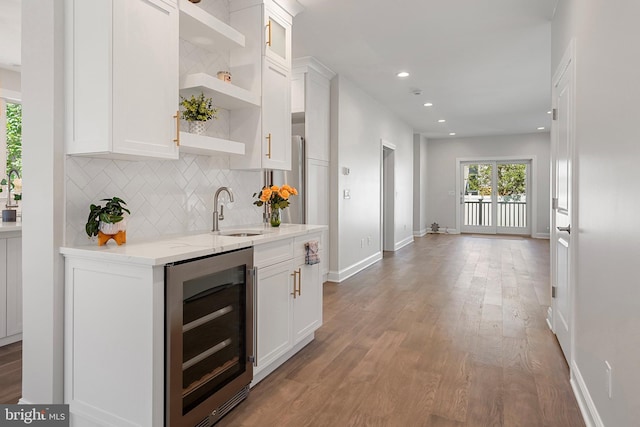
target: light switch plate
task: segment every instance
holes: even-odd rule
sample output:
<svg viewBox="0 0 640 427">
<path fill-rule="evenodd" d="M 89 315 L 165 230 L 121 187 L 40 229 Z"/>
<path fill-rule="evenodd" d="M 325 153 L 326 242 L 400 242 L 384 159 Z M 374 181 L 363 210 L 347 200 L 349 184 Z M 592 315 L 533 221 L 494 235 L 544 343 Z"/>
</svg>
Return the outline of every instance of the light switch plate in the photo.
<svg viewBox="0 0 640 427">
<path fill-rule="evenodd" d="M 349 189 L 345 189 L 344 191 L 343 189 L 343 198 L 345 199 L 349 199 L 351 198 L 350 194 L 350 190 Z"/>
</svg>

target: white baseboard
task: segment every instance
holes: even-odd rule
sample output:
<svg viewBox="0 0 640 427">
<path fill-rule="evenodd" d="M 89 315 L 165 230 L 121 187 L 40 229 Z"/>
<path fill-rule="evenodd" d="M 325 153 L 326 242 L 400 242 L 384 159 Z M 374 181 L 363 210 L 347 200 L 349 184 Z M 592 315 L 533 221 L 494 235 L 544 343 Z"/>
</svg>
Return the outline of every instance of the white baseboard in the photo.
<svg viewBox="0 0 640 427">
<path fill-rule="evenodd" d="M 548 233 L 534 233 L 536 234 L 532 234 L 532 238 L 541 239 L 550 239 L 550 234 Z"/>
<path fill-rule="evenodd" d="M 434 232 L 430 230 L 427 231 L 427 234 L 460 234 L 459 230 L 456 229 L 444 228 L 436 232 Z"/>
<path fill-rule="evenodd" d="M 396 251 L 414 242 L 414 237 L 412 236 L 410 236 L 405 239 L 401 241 L 396 243 L 394 247 L 394 251 Z"/>
<path fill-rule="evenodd" d="M 22 340 L 22 332 L 18 334 L 14 335 L 0 339 L 0 347 Z"/>
<path fill-rule="evenodd" d="M 418 231 L 414 230 L 413 232 L 413 236 L 416 237 L 422 237 L 426 235 L 427 233 L 427 228 L 425 228 L 423 229 Z"/>
<path fill-rule="evenodd" d="M 547 315 L 546 320 L 548 326 L 551 331 L 553 332 L 553 323 L 552 325 L 553 317 L 553 310 L 551 306 L 549 306 L 547 311 Z"/>
<path fill-rule="evenodd" d="M 33 403 L 22 398 L 20 398 L 18 402 L 18 404 L 23 405 L 33 405 Z"/>
<path fill-rule="evenodd" d="M 373 264 L 382 259 L 382 252 L 378 252 L 344 269 L 337 272 L 335 271 L 329 271 L 327 281 L 339 283 L 345 280 L 363 270 Z"/>
<path fill-rule="evenodd" d="M 571 366 L 571 378 L 570 382 L 584 420 L 586 427 L 605 427 L 600 417 L 594 402 L 591 397 L 585 382 L 575 361 L 572 361 Z"/>
</svg>

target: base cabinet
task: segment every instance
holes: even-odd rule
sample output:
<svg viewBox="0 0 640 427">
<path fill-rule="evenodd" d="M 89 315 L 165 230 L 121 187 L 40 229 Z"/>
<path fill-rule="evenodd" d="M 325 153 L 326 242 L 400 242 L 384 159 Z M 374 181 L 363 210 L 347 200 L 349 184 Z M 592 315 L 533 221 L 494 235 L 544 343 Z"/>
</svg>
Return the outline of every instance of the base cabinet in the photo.
<svg viewBox="0 0 640 427">
<path fill-rule="evenodd" d="M 9 344 L 18 341 L 22 338 L 22 237 L 11 237 L 9 238 L 0 238 L 0 346 Z"/>
<path fill-rule="evenodd" d="M 320 273 L 320 264 L 306 265 L 304 255 L 305 243 L 313 240 L 321 242 L 321 232 L 288 241 L 274 242 L 263 246 L 257 245 L 254 249 L 255 258 L 254 263 L 257 269 L 255 328 L 256 334 L 255 338 L 256 360 L 253 385 L 255 385 L 312 340 L 315 332 L 322 324 L 322 283 Z"/>
</svg>

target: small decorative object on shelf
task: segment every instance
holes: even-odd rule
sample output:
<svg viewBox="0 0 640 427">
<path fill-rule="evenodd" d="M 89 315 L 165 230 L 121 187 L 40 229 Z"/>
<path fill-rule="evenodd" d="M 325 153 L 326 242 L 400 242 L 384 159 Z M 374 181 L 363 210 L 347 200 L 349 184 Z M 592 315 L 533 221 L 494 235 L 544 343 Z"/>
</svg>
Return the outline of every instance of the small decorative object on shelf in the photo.
<svg viewBox="0 0 640 427">
<path fill-rule="evenodd" d="M 123 213 L 131 214 L 129 210 L 122 205 L 127 205 L 123 200 L 117 197 L 109 199 L 100 199 L 107 202 L 104 207 L 97 205 L 91 204 L 89 216 L 85 228 L 86 233 L 90 237 L 98 236 L 98 245 L 103 247 L 111 238 L 119 245 L 126 243 L 126 221 Z"/>
<path fill-rule="evenodd" d="M 280 187 L 274 185 L 270 187 L 265 187 L 258 193 L 254 193 L 252 197 L 259 197 L 253 204 L 260 207 L 266 204 L 270 207 L 269 219 L 272 227 L 277 227 L 281 225 L 280 210 L 287 208 L 290 204 L 289 199 L 290 196 L 299 194 L 298 193 L 297 189 L 286 184 L 285 184 Z"/>
<path fill-rule="evenodd" d="M 6 209 L 2 211 L 2 222 L 17 222 L 17 212 L 15 209 L 19 207 L 18 201 L 22 199 L 22 181 L 19 176 L 19 172 L 15 169 L 11 169 L 8 173 L 7 179 L 3 179 L 0 182 L 0 186 L 7 186 L 7 194 Z M 12 180 L 11 178 L 14 174 L 18 177 Z M 0 187 L 0 192 L 3 192 L 2 187 Z M 13 192 L 13 203 L 12 200 L 12 190 Z"/>
<path fill-rule="evenodd" d="M 231 78 L 232 80 L 231 73 L 228 71 L 219 71 L 217 74 L 218 79 L 228 83 L 231 83 Z"/>
<path fill-rule="evenodd" d="M 216 118 L 217 109 L 213 107 L 212 99 L 205 97 L 204 93 L 201 93 L 198 97 L 192 96 L 188 99 L 181 96 L 181 100 L 180 104 L 184 109 L 182 112 L 182 119 L 186 120 L 189 124 L 189 132 L 200 135 L 205 131 L 205 123 L 210 120 Z"/>
</svg>

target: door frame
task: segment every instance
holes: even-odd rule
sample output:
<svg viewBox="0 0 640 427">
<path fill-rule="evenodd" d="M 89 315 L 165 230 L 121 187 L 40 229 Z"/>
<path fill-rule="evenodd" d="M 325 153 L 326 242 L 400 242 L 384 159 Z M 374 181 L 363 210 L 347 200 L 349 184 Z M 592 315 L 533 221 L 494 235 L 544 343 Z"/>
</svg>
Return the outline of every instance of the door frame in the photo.
<svg viewBox="0 0 640 427">
<path fill-rule="evenodd" d="M 462 223 L 461 219 L 462 211 L 461 207 L 464 200 L 464 193 L 461 180 L 462 168 L 463 163 L 475 162 L 479 163 L 488 162 L 495 162 L 499 163 L 512 162 L 529 162 L 530 168 L 528 179 L 529 182 L 527 198 L 532 200 L 527 203 L 528 214 L 531 219 L 529 223 L 529 234 L 524 234 L 535 238 L 537 227 L 537 202 L 538 198 L 537 181 L 537 155 L 523 155 L 521 156 L 494 156 L 488 157 L 484 156 L 456 158 L 456 189 L 455 194 L 459 195 L 456 201 L 456 233 L 462 233 Z"/>
<path fill-rule="evenodd" d="M 557 92 L 556 88 L 566 71 L 572 73 L 572 92 L 573 96 L 570 100 L 572 104 L 571 113 L 568 117 L 569 125 L 573 131 L 571 135 L 569 158 L 571 170 L 570 186 L 569 219 L 574 234 L 571 234 L 568 258 L 569 280 L 568 286 L 569 320 L 569 353 L 567 363 L 571 371 L 573 371 L 575 348 L 575 316 L 576 306 L 575 301 L 577 278 L 576 262 L 577 258 L 577 247 L 579 236 L 579 219 L 577 211 L 578 203 L 578 189 L 576 177 L 578 170 L 576 151 L 575 124 L 576 85 L 575 40 L 572 38 L 552 78 L 552 110 L 558 109 L 556 102 Z M 557 176 L 557 147 L 559 130 L 555 120 L 552 120 L 551 131 L 551 190 L 550 253 L 550 286 L 552 287 L 556 284 L 557 270 L 557 232 L 556 215 L 553 201 L 557 198 L 556 180 Z M 547 321 L 555 335 L 559 320 L 556 314 L 554 299 L 552 296 L 550 303 Z M 552 295 L 553 287 L 549 293 Z"/>
<path fill-rule="evenodd" d="M 381 138 L 380 143 L 380 247 L 381 253 L 384 251 L 395 251 L 395 155 L 396 145 Z M 391 172 L 390 176 L 386 176 L 387 180 L 385 180 L 385 171 L 385 149 L 390 151 Z M 387 215 L 385 215 L 385 211 L 391 214 L 391 218 Z M 391 186 L 391 191 L 386 187 Z"/>
</svg>

